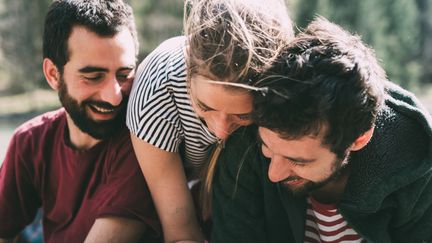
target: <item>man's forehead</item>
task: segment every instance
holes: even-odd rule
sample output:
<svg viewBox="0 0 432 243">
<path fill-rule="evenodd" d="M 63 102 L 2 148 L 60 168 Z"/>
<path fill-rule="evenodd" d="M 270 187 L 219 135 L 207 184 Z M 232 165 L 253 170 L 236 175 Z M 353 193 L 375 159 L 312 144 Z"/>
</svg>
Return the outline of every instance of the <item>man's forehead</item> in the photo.
<svg viewBox="0 0 432 243">
<path fill-rule="evenodd" d="M 323 135 L 320 133 L 317 135 L 312 134 L 308 135 L 290 136 L 283 132 L 278 131 L 263 127 L 259 127 L 258 137 L 262 142 L 276 145 L 279 144 L 294 144 L 298 145 L 303 143 L 308 144 L 314 144 L 322 146 L 323 139 Z"/>
<path fill-rule="evenodd" d="M 99 71 L 117 71 L 121 69 L 130 69 L 135 67 L 136 63 L 135 47 L 133 39 L 128 30 L 118 33 L 111 37 L 102 37 L 91 31 L 83 27 L 76 26 L 68 40 L 68 62 L 72 62 L 75 67 L 80 70 L 87 71 L 91 70 L 96 71 L 100 69 Z"/>
</svg>

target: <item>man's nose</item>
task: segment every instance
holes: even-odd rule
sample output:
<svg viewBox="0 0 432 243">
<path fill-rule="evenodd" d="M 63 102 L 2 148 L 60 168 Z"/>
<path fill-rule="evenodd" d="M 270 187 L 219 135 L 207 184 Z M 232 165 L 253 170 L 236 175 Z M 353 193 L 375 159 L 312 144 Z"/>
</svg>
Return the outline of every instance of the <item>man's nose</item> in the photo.
<svg viewBox="0 0 432 243">
<path fill-rule="evenodd" d="M 293 174 L 290 166 L 289 162 L 285 161 L 282 157 L 278 156 L 273 156 L 270 163 L 268 173 L 269 180 L 275 183 L 279 182 L 287 178 Z"/>
<path fill-rule="evenodd" d="M 100 92 L 101 100 L 105 102 L 109 103 L 114 106 L 118 106 L 122 102 L 123 96 L 121 90 L 121 86 L 115 77 L 112 79 L 107 81 L 107 82 L 104 86 Z"/>
</svg>

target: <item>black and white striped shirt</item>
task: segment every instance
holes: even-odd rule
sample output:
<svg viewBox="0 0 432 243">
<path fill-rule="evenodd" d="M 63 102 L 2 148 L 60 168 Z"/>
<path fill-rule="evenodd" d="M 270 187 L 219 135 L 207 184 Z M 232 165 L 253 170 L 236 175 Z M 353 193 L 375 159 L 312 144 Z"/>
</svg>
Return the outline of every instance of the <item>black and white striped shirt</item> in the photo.
<svg viewBox="0 0 432 243">
<path fill-rule="evenodd" d="M 165 41 L 144 59 L 138 68 L 129 100 L 126 123 L 130 131 L 138 137 L 160 149 L 170 152 L 179 152 L 179 147 L 183 142 L 184 150 L 183 160 L 186 166 L 199 167 L 206 162 L 209 153 L 209 149 L 211 145 L 216 143 L 217 139 L 198 118 L 191 105 L 190 97 L 187 91 L 187 82 L 186 65 L 184 52 L 186 37 L 175 37 Z"/>
</svg>

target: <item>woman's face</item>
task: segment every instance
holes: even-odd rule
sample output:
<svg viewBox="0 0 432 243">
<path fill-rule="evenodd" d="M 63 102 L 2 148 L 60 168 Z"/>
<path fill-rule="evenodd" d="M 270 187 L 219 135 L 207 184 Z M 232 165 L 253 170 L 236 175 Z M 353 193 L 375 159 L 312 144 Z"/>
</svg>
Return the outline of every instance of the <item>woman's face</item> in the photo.
<svg viewBox="0 0 432 243">
<path fill-rule="evenodd" d="M 221 139 L 225 139 L 234 131 L 241 126 L 251 125 L 252 121 L 251 119 L 252 105 L 252 97 L 248 90 L 242 90 L 234 89 L 225 85 L 208 83 L 213 80 L 201 75 L 194 75 L 190 81 L 190 93 L 192 105 L 196 113 L 214 135 Z"/>
</svg>

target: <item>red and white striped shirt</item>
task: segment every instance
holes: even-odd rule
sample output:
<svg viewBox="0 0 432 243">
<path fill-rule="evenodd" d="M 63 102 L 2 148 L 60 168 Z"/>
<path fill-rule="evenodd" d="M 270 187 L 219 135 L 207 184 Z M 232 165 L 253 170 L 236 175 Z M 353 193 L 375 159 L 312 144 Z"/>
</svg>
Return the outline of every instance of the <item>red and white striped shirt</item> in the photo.
<svg viewBox="0 0 432 243">
<path fill-rule="evenodd" d="M 323 204 L 318 202 L 311 197 L 308 197 L 308 206 L 306 218 L 305 233 L 304 243 L 342 243 L 340 242 L 348 243 L 362 243 L 367 242 L 355 231 L 349 226 L 343 217 L 339 212 L 335 204 Z"/>
</svg>

